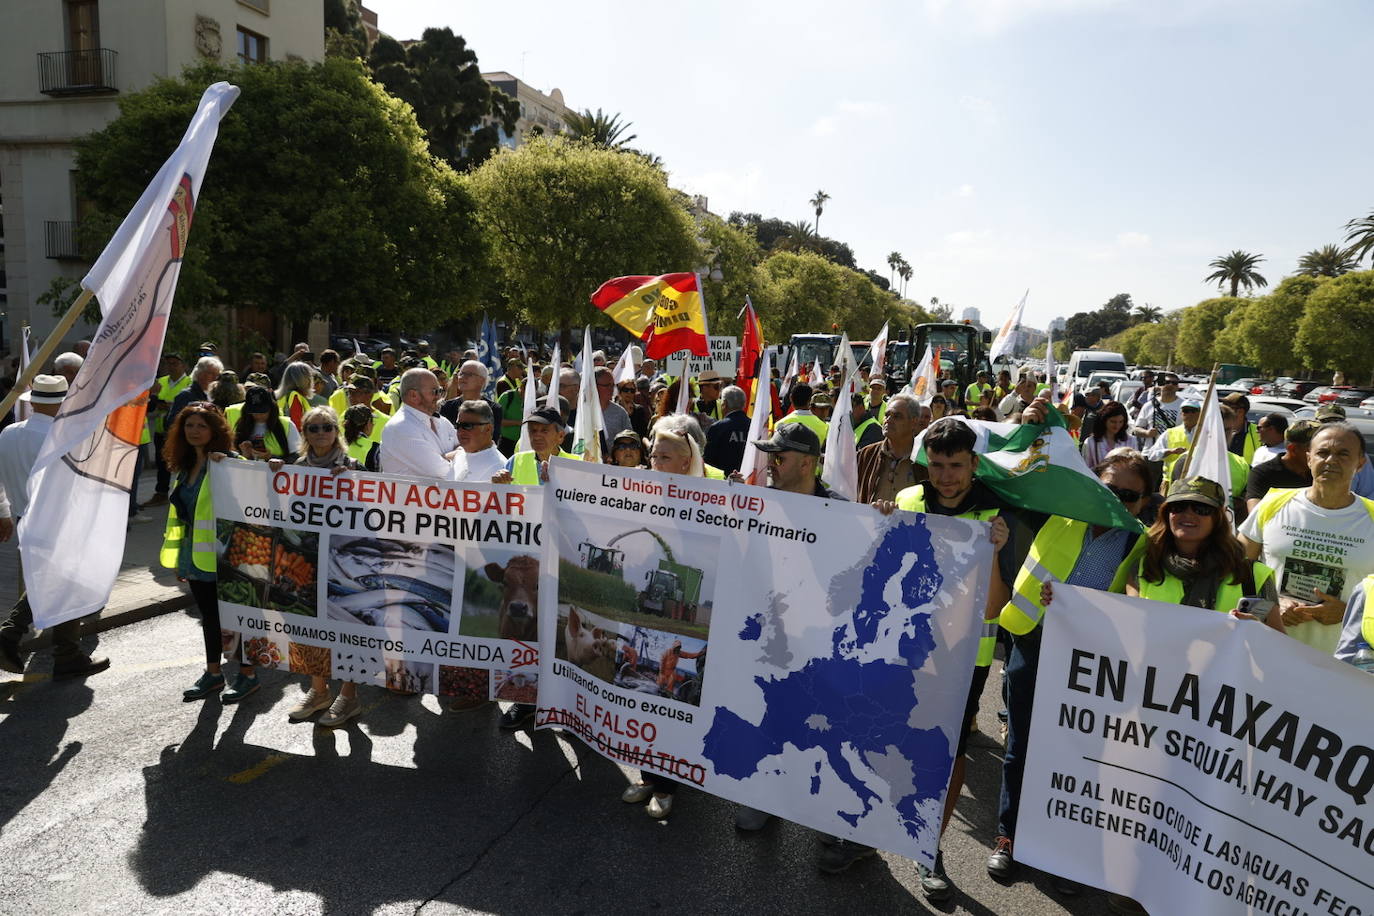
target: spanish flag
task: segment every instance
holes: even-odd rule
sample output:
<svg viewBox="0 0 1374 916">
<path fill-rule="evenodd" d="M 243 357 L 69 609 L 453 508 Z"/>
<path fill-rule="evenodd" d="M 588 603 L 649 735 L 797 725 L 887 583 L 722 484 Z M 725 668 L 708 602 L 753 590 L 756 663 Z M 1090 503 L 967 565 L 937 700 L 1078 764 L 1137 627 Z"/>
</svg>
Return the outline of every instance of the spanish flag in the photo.
<svg viewBox="0 0 1374 916">
<path fill-rule="evenodd" d="M 608 280 L 591 295 L 591 303 L 644 342 L 645 357 L 659 359 L 681 350 L 689 350 L 693 355 L 709 356 L 707 324 L 703 298 L 696 275 L 692 273 L 675 273 L 658 276 L 629 276 Z"/>
</svg>

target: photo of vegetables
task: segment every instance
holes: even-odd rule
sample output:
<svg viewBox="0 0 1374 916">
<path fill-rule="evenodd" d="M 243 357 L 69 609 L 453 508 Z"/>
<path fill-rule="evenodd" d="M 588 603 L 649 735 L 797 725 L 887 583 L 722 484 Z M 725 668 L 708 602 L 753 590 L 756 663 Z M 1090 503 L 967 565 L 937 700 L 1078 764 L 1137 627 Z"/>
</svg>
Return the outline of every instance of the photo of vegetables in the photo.
<svg viewBox="0 0 1374 916">
<path fill-rule="evenodd" d="M 439 669 L 439 695 L 444 696 L 471 699 L 489 699 L 490 681 L 491 672 L 485 669 L 444 665 L 440 664 Z"/>
<path fill-rule="evenodd" d="M 327 584 L 327 611 L 330 619 L 370 626 L 399 627 L 448 633 L 457 562 L 453 546 L 382 538 L 337 536 L 330 539 Z"/>
<path fill-rule="evenodd" d="M 220 601 L 313 617 L 317 615 L 317 573 L 320 535 L 312 532 L 220 520 L 217 527 L 219 545 L 218 594 Z"/>
</svg>

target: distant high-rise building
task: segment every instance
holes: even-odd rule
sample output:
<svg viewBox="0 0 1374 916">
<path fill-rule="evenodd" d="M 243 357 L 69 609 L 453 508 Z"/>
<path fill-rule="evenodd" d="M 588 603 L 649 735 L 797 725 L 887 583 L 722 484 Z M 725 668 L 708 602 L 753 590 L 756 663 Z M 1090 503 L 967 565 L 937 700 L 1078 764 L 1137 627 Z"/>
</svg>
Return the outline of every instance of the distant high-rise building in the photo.
<svg viewBox="0 0 1374 916">
<path fill-rule="evenodd" d="M 1057 334 L 1064 331 L 1066 324 L 1066 319 L 1062 317 L 1055 317 L 1049 324 L 1048 330 Z"/>
<path fill-rule="evenodd" d="M 981 324 L 980 310 L 975 307 L 967 307 L 962 311 L 961 320 L 966 320 L 976 324 Z"/>
</svg>

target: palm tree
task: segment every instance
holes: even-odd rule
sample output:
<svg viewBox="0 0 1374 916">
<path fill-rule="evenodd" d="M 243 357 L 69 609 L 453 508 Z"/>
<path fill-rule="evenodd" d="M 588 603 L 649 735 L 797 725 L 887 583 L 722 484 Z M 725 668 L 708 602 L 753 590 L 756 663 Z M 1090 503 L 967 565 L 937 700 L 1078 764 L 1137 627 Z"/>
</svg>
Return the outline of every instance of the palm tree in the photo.
<svg viewBox="0 0 1374 916">
<path fill-rule="evenodd" d="M 903 281 L 901 294 L 904 299 L 906 297 L 907 285 L 914 272 L 910 264 L 903 260 L 898 272 Z"/>
<path fill-rule="evenodd" d="M 815 195 L 809 202 L 814 210 L 816 218 L 815 225 L 815 233 L 819 238 L 819 222 L 826 202 L 830 199 L 830 195 L 822 190 L 818 190 Z"/>
<path fill-rule="evenodd" d="M 890 286 L 895 287 L 895 279 L 896 271 L 903 261 L 903 257 L 899 252 L 893 251 L 887 257 L 886 262 L 890 269 Z"/>
<path fill-rule="evenodd" d="M 1255 255 L 1239 250 L 1235 250 L 1229 254 L 1216 258 L 1208 266 L 1217 269 L 1205 278 L 1205 282 L 1217 281 L 1220 289 L 1230 284 L 1230 297 L 1238 297 L 1239 286 L 1244 285 L 1248 292 L 1257 286 L 1262 288 L 1268 285 L 1267 280 L 1254 269 L 1265 258 L 1261 255 Z"/>
<path fill-rule="evenodd" d="M 1359 265 L 1359 259 L 1352 256 L 1351 249 L 1343 249 L 1334 244 L 1328 244 L 1305 254 L 1299 259 L 1297 273 L 1315 277 L 1335 277 L 1357 269 Z"/>
<path fill-rule="evenodd" d="M 1362 218 L 1350 220 L 1346 225 L 1348 231 L 1345 240 L 1349 247 L 1348 254 L 1356 263 L 1360 261 L 1374 249 L 1374 211 Z"/>
<path fill-rule="evenodd" d="M 1134 312 L 1140 322 L 1154 322 L 1159 320 L 1162 316 L 1162 308 L 1153 306 L 1147 303 L 1146 304 L 1135 307 Z"/>
<path fill-rule="evenodd" d="M 584 140 L 609 149 L 618 149 L 636 138 L 635 134 L 624 135 L 631 126 L 631 122 L 621 122 L 619 113 L 608 115 L 598 108 L 594 114 L 590 109 L 569 114 L 566 118 L 565 132 L 575 139 Z"/>
</svg>

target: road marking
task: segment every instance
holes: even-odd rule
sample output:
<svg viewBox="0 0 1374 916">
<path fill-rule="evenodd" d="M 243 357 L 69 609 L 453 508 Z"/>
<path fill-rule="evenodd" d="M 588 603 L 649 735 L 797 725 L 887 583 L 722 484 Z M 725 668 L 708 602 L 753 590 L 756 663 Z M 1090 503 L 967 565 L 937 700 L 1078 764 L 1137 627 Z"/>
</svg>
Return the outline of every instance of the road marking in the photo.
<svg viewBox="0 0 1374 916">
<path fill-rule="evenodd" d="M 260 777 L 273 768 L 290 759 L 292 755 L 278 753 L 269 755 L 256 765 L 227 777 L 227 781 L 240 785 L 248 783 Z"/>
</svg>

